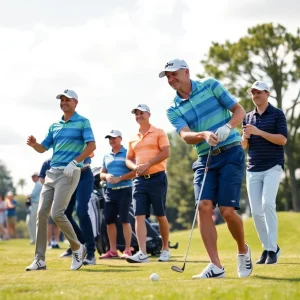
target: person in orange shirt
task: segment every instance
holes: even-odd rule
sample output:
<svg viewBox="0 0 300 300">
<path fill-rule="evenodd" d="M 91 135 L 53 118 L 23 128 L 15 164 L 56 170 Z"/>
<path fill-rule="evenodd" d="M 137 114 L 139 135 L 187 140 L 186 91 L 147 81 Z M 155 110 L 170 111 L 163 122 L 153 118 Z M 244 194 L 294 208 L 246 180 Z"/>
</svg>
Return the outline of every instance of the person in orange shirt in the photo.
<svg viewBox="0 0 300 300">
<path fill-rule="evenodd" d="M 146 215 L 150 215 L 150 206 L 152 205 L 153 211 L 158 221 L 163 245 L 159 261 L 164 262 L 169 261 L 170 255 L 168 244 L 169 236 L 169 224 L 165 213 L 165 209 L 167 189 L 166 162 L 167 159 L 170 155 L 170 144 L 166 133 L 161 129 L 155 127 L 150 124 L 149 119 L 151 115 L 149 107 L 145 104 L 140 104 L 131 111 L 135 116 L 136 121 L 139 125 L 139 133 L 129 143 L 126 160 L 126 164 L 129 169 L 136 171 L 136 177 L 133 181 L 133 198 L 135 207 L 136 225 L 136 230 L 139 246 L 139 251 L 132 256 L 129 256 L 126 260 L 131 263 L 140 263 L 149 262 L 148 255 L 146 249 L 146 240 L 147 232 L 145 222 Z"/>
</svg>

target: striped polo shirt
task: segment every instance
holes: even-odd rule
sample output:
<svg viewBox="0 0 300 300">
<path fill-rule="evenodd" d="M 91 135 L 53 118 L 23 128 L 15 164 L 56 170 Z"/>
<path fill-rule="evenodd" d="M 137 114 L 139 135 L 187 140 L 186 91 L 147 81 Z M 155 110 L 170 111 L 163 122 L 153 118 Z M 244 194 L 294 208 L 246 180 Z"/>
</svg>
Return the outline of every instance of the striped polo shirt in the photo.
<svg viewBox="0 0 300 300">
<path fill-rule="evenodd" d="M 53 148 L 53 154 L 51 162 L 51 167 L 57 168 L 66 166 L 79 155 L 82 153 L 86 146 L 86 143 L 95 141 L 92 129 L 89 120 L 81 116 L 76 112 L 75 112 L 69 120 L 65 122 L 63 118 L 57 122 L 52 124 L 49 129 L 46 137 L 41 144 L 47 149 Z M 83 161 L 78 164 L 79 167 L 83 167 Z"/>
<path fill-rule="evenodd" d="M 183 127 L 188 127 L 191 131 L 196 132 L 210 131 L 215 132 L 220 127 L 226 124 L 231 118 L 231 114 L 230 110 L 237 102 L 235 98 L 214 78 L 205 78 L 198 81 L 191 80 L 191 93 L 189 99 L 181 99 L 178 94 L 175 97 L 171 106 L 167 110 L 167 116 L 169 120 L 179 134 Z M 226 140 L 218 144 L 216 148 L 242 140 L 237 129 L 233 128 Z M 205 140 L 193 146 L 196 148 L 198 156 L 203 156 L 208 154 L 210 145 Z"/>
<path fill-rule="evenodd" d="M 284 147 L 270 142 L 262 137 L 257 135 L 250 135 L 248 152 L 247 159 L 247 171 L 256 172 L 265 171 L 277 165 L 284 167 Z M 287 125 L 285 116 L 282 110 L 274 107 L 269 103 L 267 109 L 260 115 L 257 111 L 257 109 L 247 113 L 243 121 L 243 125 L 247 124 L 251 124 L 255 126 L 259 129 L 266 132 L 273 134 L 280 134 L 287 138 Z"/>
<path fill-rule="evenodd" d="M 104 155 L 102 167 L 106 169 L 108 174 L 112 174 L 114 177 L 118 177 L 127 173 L 131 171 L 126 165 L 126 161 L 127 149 L 126 149 L 122 146 L 119 152 L 115 154 L 115 153 L 111 152 L 105 155 Z M 109 188 L 119 187 L 126 186 L 132 186 L 132 180 L 123 180 L 116 184 L 111 184 L 107 182 L 106 183 L 106 187 Z"/>
<path fill-rule="evenodd" d="M 170 146 L 169 140 L 167 134 L 161 129 L 155 127 L 151 125 L 148 131 L 143 135 L 139 133 L 132 139 L 129 143 L 128 155 L 135 157 L 136 165 L 143 164 L 148 162 L 159 154 L 161 153 L 161 149 L 166 146 Z M 148 169 L 148 174 L 151 174 L 166 170 L 166 160 L 165 160 L 153 166 Z"/>
</svg>

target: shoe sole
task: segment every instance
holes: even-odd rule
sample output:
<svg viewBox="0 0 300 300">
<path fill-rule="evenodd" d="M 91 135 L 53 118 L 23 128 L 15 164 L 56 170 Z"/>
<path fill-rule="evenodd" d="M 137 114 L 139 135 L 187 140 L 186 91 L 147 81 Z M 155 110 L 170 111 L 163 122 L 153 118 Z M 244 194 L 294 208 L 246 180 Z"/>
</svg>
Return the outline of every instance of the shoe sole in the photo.
<svg viewBox="0 0 300 300">
<path fill-rule="evenodd" d="M 225 278 L 225 276 L 223 273 L 221 276 L 211 277 L 194 277 L 193 275 L 192 279 L 196 280 L 195 279 L 197 280 L 198 279 L 216 279 Z"/>
<path fill-rule="evenodd" d="M 36 269 L 32 269 L 26 268 L 26 271 L 33 271 L 46 270 L 47 268 L 45 267 L 47 266 Z"/>
</svg>

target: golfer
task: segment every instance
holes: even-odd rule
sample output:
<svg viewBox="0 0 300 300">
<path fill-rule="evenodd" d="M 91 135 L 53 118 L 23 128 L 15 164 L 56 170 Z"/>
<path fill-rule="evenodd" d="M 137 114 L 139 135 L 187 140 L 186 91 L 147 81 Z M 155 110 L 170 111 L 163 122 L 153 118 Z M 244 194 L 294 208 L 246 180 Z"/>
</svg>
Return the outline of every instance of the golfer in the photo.
<svg viewBox="0 0 300 300">
<path fill-rule="evenodd" d="M 255 109 L 247 114 L 243 122 L 243 128 L 242 145 L 244 149 L 248 148 L 247 177 L 247 187 L 250 205 L 256 229 L 264 250 L 260 258 L 256 263 L 259 264 L 276 264 L 281 250 L 277 244 L 278 236 L 278 223 L 276 211 L 276 197 L 279 186 L 284 165 L 284 146 L 287 141 L 287 125 L 284 113 L 279 109 L 271 105 L 268 101 L 270 94 L 270 90 L 267 84 L 261 81 L 257 81 L 247 90 L 252 97 Z"/>
<path fill-rule="evenodd" d="M 37 232 L 35 254 L 35 259 L 32 264 L 27 267 L 26 271 L 46 269 L 45 256 L 47 240 L 47 222 L 50 212 L 54 221 L 60 228 L 71 246 L 73 255 L 71 267 L 71 270 L 78 270 L 82 265 L 86 252 L 86 248 L 78 240 L 72 226 L 64 213 L 67 207 L 72 195 L 76 188 L 80 177 L 80 168 L 84 168 L 83 161 L 96 149 L 95 141 L 89 120 L 79 115 L 75 110 L 78 103 L 78 96 L 73 90 L 66 90 L 61 94 L 57 95 L 56 99 L 60 99 L 60 106 L 64 114 L 60 120 L 52 124 L 49 129 L 46 137 L 41 144 L 37 143 L 36 138 L 32 135 L 28 137 L 27 144 L 39 153 L 43 153 L 53 147 L 53 154 L 51 162 L 51 168 L 47 171 L 44 185 L 41 194 L 37 222 Z"/>
<path fill-rule="evenodd" d="M 244 152 L 241 146 L 239 133 L 235 127 L 242 122 L 245 112 L 229 92 L 216 80 L 212 78 L 207 78 L 196 81 L 190 79 L 189 67 L 184 60 L 175 59 L 168 62 L 160 73 L 159 78 L 166 77 L 169 84 L 176 92 L 172 105 L 167 111 L 167 117 L 183 140 L 188 144 L 193 144 L 197 150 L 198 160 L 193 163 L 195 200 L 200 201 L 198 217 L 200 221 L 200 230 L 202 238 L 210 259 L 210 264 L 199 274 L 192 277 L 196 279 L 201 278 L 225 277 L 225 270 L 220 261 L 217 249 L 217 232 L 212 217 L 213 209 L 218 205 L 222 216 L 226 222 L 232 237 L 236 240 L 238 251 L 238 277 L 248 277 L 253 272 L 249 245 L 245 244 L 242 218 L 234 211 L 239 209 L 240 193 L 244 170 Z M 211 164 L 204 184 L 203 180 L 205 167 L 210 146 L 213 147 Z M 202 183 L 204 187 L 200 200 L 199 193 Z"/>
<path fill-rule="evenodd" d="M 169 236 L 169 224 L 166 216 L 165 209 L 167 189 L 166 161 L 170 154 L 170 146 L 168 138 L 165 132 L 161 129 L 155 127 L 150 124 L 149 119 L 151 115 L 149 107 L 144 104 L 140 104 L 132 110 L 132 114 L 134 114 L 136 121 L 139 125 L 139 131 L 135 138 L 131 139 L 129 143 L 129 148 L 127 154 L 126 164 L 128 168 L 136 171 L 136 177 L 133 181 L 133 198 L 135 206 L 136 226 L 136 230 L 139 247 L 139 251 L 135 254 L 127 258 L 127 261 L 131 263 L 140 263 L 149 262 L 148 255 L 146 249 L 146 242 L 147 232 L 145 222 L 145 218 L 150 215 L 150 206 L 153 207 L 154 214 L 159 222 L 159 226 L 162 239 L 162 251 L 158 260 L 161 262 L 169 261 L 170 255 L 168 244 Z"/>
</svg>

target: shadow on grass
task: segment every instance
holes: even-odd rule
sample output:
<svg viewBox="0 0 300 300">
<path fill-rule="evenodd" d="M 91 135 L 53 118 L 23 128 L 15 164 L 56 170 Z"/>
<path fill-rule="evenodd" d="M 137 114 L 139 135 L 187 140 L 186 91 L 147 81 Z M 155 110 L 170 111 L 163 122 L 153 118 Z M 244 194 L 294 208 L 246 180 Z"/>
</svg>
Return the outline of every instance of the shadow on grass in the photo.
<svg viewBox="0 0 300 300">
<path fill-rule="evenodd" d="M 127 272 L 125 273 L 132 272 L 142 271 L 142 269 L 139 270 L 135 268 L 130 269 L 126 268 L 128 269 L 122 268 L 124 269 L 80 269 L 81 272 L 98 273 L 114 273 L 114 272 L 118 273 Z"/>
<path fill-rule="evenodd" d="M 268 280 L 283 281 L 296 282 L 300 282 L 300 277 L 292 278 L 277 278 L 265 276 L 261 276 L 255 275 L 256 276 L 252 276 L 257 279 Z"/>
</svg>

